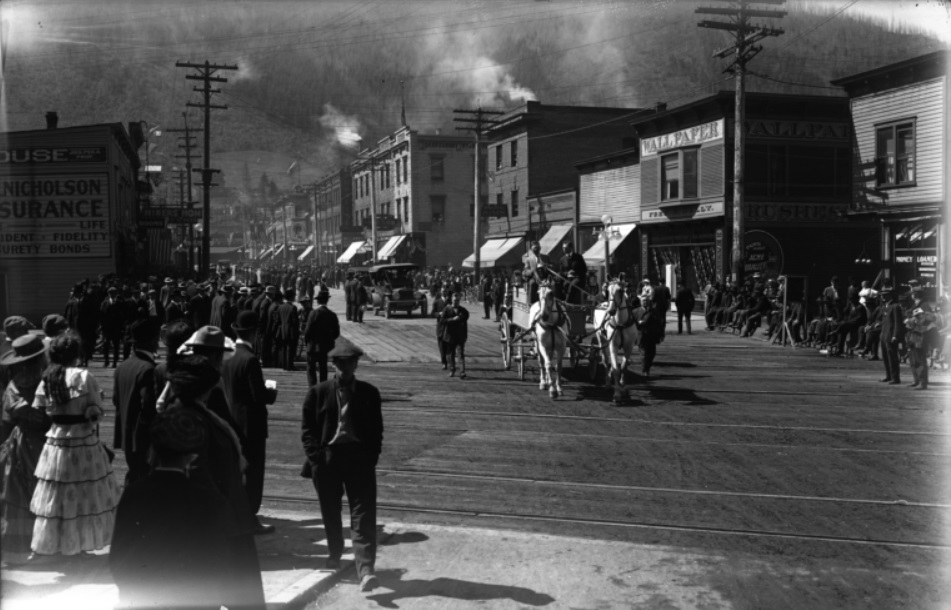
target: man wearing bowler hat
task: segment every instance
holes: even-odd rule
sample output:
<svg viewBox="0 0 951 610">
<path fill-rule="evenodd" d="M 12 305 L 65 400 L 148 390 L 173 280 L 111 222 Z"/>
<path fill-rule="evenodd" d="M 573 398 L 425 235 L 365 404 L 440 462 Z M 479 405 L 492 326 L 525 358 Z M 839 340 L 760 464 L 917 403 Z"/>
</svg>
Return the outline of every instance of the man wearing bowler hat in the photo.
<svg viewBox="0 0 951 610">
<path fill-rule="evenodd" d="M 266 442 L 268 437 L 267 406 L 276 402 L 277 390 L 266 387 L 260 360 L 253 349 L 254 337 L 258 330 L 259 323 L 257 315 L 251 311 L 241 311 L 231 328 L 237 336 L 234 353 L 230 359 L 224 361 L 221 368 L 222 385 L 232 419 L 243 435 L 244 454 L 248 463 L 245 475 L 245 485 L 252 514 L 255 515 L 255 534 L 271 533 L 274 526 L 262 524 L 257 516 L 262 501 L 266 456 Z"/>
<path fill-rule="evenodd" d="M 904 328 L 902 308 L 895 297 L 892 287 L 886 286 L 881 289 L 880 294 L 883 299 L 884 312 L 882 318 L 882 326 L 880 339 L 882 351 L 882 358 L 885 370 L 885 377 L 879 381 L 893 385 L 900 385 L 900 369 L 899 346 L 904 340 Z"/>
<path fill-rule="evenodd" d="M 116 369 L 114 375 L 113 403 L 116 408 L 114 447 L 124 451 L 128 470 L 125 480 L 126 485 L 145 478 L 149 471 L 148 458 L 149 448 L 148 431 L 156 413 L 156 397 L 154 380 L 155 354 L 158 348 L 159 327 L 152 318 L 141 318 L 130 325 L 134 351 Z"/>
<path fill-rule="evenodd" d="M 327 569 L 339 568 L 344 546 L 341 512 L 343 492 L 346 492 L 350 509 L 352 544 L 357 572 L 362 592 L 376 588 L 375 566 L 376 550 L 376 465 L 382 448 L 383 428 L 380 392 L 373 385 L 356 379 L 355 374 L 362 351 L 344 338 L 339 340 L 329 356 L 336 370 L 336 377 L 310 388 L 303 404 L 302 441 L 319 501 L 325 529 L 329 554 Z"/>
<path fill-rule="evenodd" d="M 309 387 L 317 384 L 319 371 L 319 382 L 327 381 L 328 374 L 328 355 L 335 346 L 335 341 L 340 335 L 339 318 L 327 306 L 330 296 L 329 290 L 323 285 L 317 294 L 317 307 L 312 310 L 307 317 L 304 335 L 307 351 L 307 378 Z"/>
</svg>

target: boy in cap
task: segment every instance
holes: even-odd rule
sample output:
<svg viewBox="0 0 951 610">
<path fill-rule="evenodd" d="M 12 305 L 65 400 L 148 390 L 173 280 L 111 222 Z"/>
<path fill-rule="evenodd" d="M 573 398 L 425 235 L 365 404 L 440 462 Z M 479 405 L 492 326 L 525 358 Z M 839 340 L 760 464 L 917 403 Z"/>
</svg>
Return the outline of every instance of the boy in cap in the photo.
<svg viewBox="0 0 951 610">
<path fill-rule="evenodd" d="M 352 544 L 361 591 L 369 591 L 376 587 L 375 567 L 376 549 L 376 465 L 382 448 L 383 424 L 380 393 L 373 385 L 356 379 L 355 373 L 362 350 L 342 338 L 329 354 L 337 372 L 334 378 L 310 388 L 303 404 L 303 446 L 319 501 L 326 534 L 329 554 L 327 569 L 338 569 L 344 548 L 341 513 L 343 492 L 346 492 L 350 509 Z"/>
</svg>

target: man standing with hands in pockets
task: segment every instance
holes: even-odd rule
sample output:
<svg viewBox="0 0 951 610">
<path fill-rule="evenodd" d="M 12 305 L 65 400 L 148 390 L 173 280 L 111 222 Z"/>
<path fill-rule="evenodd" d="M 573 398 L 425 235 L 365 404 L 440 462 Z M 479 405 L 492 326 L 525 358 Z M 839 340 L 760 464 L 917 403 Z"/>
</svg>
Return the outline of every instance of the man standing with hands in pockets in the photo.
<svg viewBox="0 0 951 610">
<path fill-rule="evenodd" d="M 347 340 L 341 339 L 329 354 L 336 371 L 335 377 L 310 388 L 303 403 L 302 441 L 312 479 L 317 492 L 326 534 L 329 554 L 326 567 L 331 570 L 339 568 L 344 546 L 341 512 L 343 492 L 346 492 L 350 509 L 352 544 L 361 591 L 370 591 L 378 585 L 374 574 L 377 545 L 376 534 L 376 466 L 382 448 L 383 426 L 380 392 L 373 385 L 356 379 L 355 374 L 362 351 Z"/>
</svg>

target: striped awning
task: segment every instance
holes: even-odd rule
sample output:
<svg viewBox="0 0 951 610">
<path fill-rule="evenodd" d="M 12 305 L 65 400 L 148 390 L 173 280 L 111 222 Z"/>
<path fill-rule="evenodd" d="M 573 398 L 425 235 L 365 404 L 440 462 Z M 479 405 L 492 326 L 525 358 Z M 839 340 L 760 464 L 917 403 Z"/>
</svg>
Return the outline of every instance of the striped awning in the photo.
<svg viewBox="0 0 951 610">
<path fill-rule="evenodd" d="M 314 250 L 314 246 L 312 245 L 307 247 L 304 251 L 298 258 L 299 261 L 304 261 L 307 256 Z"/>
<path fill-rule="evenodd" d="M 614 254 L 616 250 L 636 228 L 636 223 L 631 223 L 627 224 L 620 224 L 611 226 L 608 231 L 609 238 L 608 242 L 609 250 L 609 256 Z M 605 245 L 603 240 L 599 238 L 600 239 L 583 254 L 584 261 L 589 265 L 603 265 L 604 261 Z"/>
<path fill-rule="evenodd" d="M 366 242 L 364 241 L 355 241 L 350 244 L 344 252 L 337 258 L 336 262 L 340 264 L 349 264 L 349 263 Z"/>
<path fill-rule="evenodd" d="M 523 237 L 503 238 L 488 239 L 479 249 L 480 261 L 480 268 L 487 268 L 497 266 L 507 266 L 520 264 L 521 254 L 518 247 L 524 242 Z M 462 262 L 462 266 L 468 268 L 474 268 L 476 255 L 472 254 Z"/>
<path fill-rule="evenodd" d="M 539 242 L 540 246 L 540 252 L 546 256 L 550 256 L 558 246 L 562 243 L 573 227 L 572 223 L 553 224 Z"/>
<path fill-rule="evenodd" d="M 377 258 L 378 261 L 382 261 L 394 255 L 398 247 L 404 242 L 408 235 L 403 234 L 390 237 L 389 239 L 383 247 L 383 248 L 378 251 Z"/>
</svg>

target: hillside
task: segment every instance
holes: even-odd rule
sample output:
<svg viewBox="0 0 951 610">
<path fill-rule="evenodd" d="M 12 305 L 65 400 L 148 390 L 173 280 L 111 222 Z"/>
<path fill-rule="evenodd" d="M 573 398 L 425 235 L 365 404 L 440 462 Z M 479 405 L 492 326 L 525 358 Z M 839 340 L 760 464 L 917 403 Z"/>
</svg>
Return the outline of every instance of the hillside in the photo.
<svg viewBox="0 0 951 610">
<path fill-rule="evenodd" d="M 224 169 L 229 186 L 240 184 L 246 162 L 254 181 L 265 170 L 283 189 L 297 183 L 284 172 L 294 160 L 301 161 L 301 183 L 306 183 L 353 158 L 353 134 L 359 134 L 367 147 L 400 124 L 401 80 L 408 124 L 420 130 L 453 133 L 452 108 L 517 105 L 516 94 L 531 94 L 544 103 L 645 107 L 662 101 L 671 106 L 732 85 L 722 74 L 723 62 L 712 58 L 713 51 L 729 44 L 724 33 L 698 28 L 695 2 L 635 2 L 464 4 L 433 2 L 385 3 L 208 2 L 198 5 L 170 0 L 144 4 L 91 0 L 57 12 L 36 13 L 37 22 L 13 37 L 5 63 L 6 116 L 10 130 L 40 128 L 46 110 L 58 110 L 62 125 L 141 120 L 168 128 L 179 126 L 187 109 L 191 126 L 200 126 L 198 113 L 184 104 L 198 99 L 177 60 L 238 64 L 240 71 L 220 73 L 229 79 L 214 101 L 229 107 L 212 113 L 213 165 Z M 828 83 L 830 79 L 928 52 L 940 46 L 936 40 L 914 31 L 892 31 L 875 22 L 846 14 L 802 10 L 802 4 L 790 4 L 788 17 L 770 25 L 785 28 L 785 35 L 767 41 L 750 68 L 762 76 L 749 79 L 750 90 L 839 95 Z M 175 140 L 168 134 L 156 139 L 156 154 L 175 155 Z"/>
</svg>

